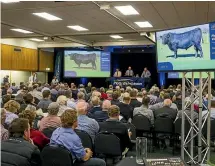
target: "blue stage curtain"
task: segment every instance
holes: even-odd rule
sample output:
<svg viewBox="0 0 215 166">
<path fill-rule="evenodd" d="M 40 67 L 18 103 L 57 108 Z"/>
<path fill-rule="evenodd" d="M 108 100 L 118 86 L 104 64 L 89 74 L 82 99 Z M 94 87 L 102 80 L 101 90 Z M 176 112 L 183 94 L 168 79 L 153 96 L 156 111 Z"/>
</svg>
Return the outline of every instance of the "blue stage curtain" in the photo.
<svg viewBox="0 0 215 166">
<path fill-rule="evenodd" d="M 199 79 L 195 78 L 194 81 L 194 85 L 199 85 Z"/>
<path fill-rule="evenodd" d="M 88 78 L 82 77 L 84 78 L 80 78 L 80 84 L 86 85 L 88 82 Z"/>
<path fill-rule="evenodd" d="M 162 86 L 166 84 L 166 81 L 165 74 L 166 73 L 162 72 L 160 73 L 159 74 L 159 80 L 160 86 Z"/>
<path fill-rule="evenodd" d="M 61 72 L 62 68 L 63 56 L 63 52 L 59 51 L 56 56 L 55 59 L 55 67 L 54 74 L 60 82 L 61 79 L 61 74 L 62 70 Z"/>
</svg>

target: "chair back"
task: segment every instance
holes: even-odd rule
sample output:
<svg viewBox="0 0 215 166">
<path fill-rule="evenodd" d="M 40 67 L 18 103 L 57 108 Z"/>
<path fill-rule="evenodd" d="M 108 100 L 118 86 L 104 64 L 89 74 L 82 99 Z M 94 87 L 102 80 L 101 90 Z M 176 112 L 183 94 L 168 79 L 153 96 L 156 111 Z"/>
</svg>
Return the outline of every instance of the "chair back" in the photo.
<svg viewBox="0 0 215 166">
<path fill-rule="evenodd" d="M 93 152 L 94 147 L 93 146 L 92 138 L 91 137 L 86 131 L 75 129 L 76 134 L 78 135 L 81 140 L 82 144 L 84 148 L 90 148 Z"/>
<path fill-rule="evenodd" d="M 180 135 L 181 135 L 182 131 L 182 118 L 179 118 L 175 121 L 174 126 L 174 130 L 175 134 Z M 190 125 L 188 121 L 189 120 L 185 120 L 185 135 L 187 135 L 189 131 L 190 127 Z"/>
<path fill-rule="evenodd" d="M 112 133 L 104 132 L 100 132 L 102 133 L 98 133 L 95 139 L 94 145 L 95 147 L 95 151 L 96 155 L 100 155 L 113 157 L 118 156 L 122 156 L 122 152 L 120 140 L 117 136 Z"/>
<path fill-rule="evenodd" d="M 157 117 L 156 121 L 155 119 L 154 129 L 156 133 L 167 133 L 172 134 L 174 130 L 173 120 L 167 117 Z"/>
<path fill-rule="evenodd" d="M 42 166 L 74 166 L 71 152 L 64 147 L 59 145 L 54 145 L 50 144 L 43 148 L 43 149 L 41 153 Z"/>
<path fill-rule="evenodd" d="M 51 138 L 52 134 L 56 128 L 52 127 L 47 128 L 43 129 L 42 133 L 46 136 L 46 137 Z"/>
<path fill-rule="evenodd" d="M 129 128 L 130 130 L 130 131 L 132 134 L 130 139 L 132 140 L 130 141 L 136 141 L 136 127 L 131 123 L 127 123 L 128 130 Z"/>
<path fill-rule="evenodd" d="M 141 114 L 138 114 L 134 116 L 132 122 L 132 123 L 136 128 L 136 130 L 143 131 L 148 131 L 148 132 L 150 131 L 152 126 L 151 125 L 150 120 L 145 116 Z"/>
</svg>

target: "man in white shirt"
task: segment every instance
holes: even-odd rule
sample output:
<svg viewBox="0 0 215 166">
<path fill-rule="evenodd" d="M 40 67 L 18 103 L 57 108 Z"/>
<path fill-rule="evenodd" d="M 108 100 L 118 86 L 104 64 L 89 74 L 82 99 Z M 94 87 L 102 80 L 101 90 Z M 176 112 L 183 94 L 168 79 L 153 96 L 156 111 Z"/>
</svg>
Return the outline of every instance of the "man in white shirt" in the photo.
<svg viewBox="0 0 215 166">
<path fill-rule="evenodd" d="M 113 77 L 121 77 L 122 74 L 120 70 L 117 68 L 115 73 L 114 73 Z"/>
<path fill-rule="evenodd" d="M 38 81 L 37 79 L 37 75 L 35 71 L 29 78 L 29 82 L 30 84 L 34 83 Z"/>
<path fill-rule="evenodd" d="M 127 72 L 126 70 L 125 76 L 131 77 L 135 74 L 134 73 L 130 66 L 129 65 Z"/>
</svg>

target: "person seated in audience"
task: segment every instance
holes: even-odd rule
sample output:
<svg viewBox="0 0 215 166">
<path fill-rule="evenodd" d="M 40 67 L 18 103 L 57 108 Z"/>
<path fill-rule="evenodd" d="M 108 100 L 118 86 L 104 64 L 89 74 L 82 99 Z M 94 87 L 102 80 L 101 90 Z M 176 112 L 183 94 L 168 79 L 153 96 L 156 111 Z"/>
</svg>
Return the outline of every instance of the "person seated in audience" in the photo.
<svg viewBox="0 0 215 166">
<path fill-rule="evenodd" d="M 32 166 L 39 166 L 41 165 L 40 152 L 38 148 L 34 145 L 32 140 L 30 138 L 30 128 L 29 123 L 27 119 L 19 118 L 17 118 L 11 122 L 11 124 L 9 128 L 10 138 L 7 140 L 1 142 L 1 164 L 3 165 L 12 166 L 16 165 L 17 166 L 31 165 Z"/>
<path fill-rule="evenodd" d="M 119 101 L 118 97 L 119 98 L 118 92 L 116 91 L 114 91 L 112 95 L 111 105 L 118 105 L 120 101 Z"/>
<path fill-rule="evenodd" d="M 102 100 L 106 100 L 108 97 L 106 93 L 105 94 L 105 90 L 104 87 L 101 87 L 100 90 L 101 94 L 101 98 Z"/>
<path fill-rule="evenodd" d="M 17 113 L 20 108 L 20 104 L 17 102 L 13 100 L 12 100 L 8 101 L 8 102 L 4 104 L 4 108 L 6 109 L 6 116 L 5 125 L 8 126 L 9 126 L 12 121 L 17 118 L 18 118 L 18 117 Z"/>
<path fill-rule="evenodd" d="M 51 128 L 57 128 L 61 126 L 61 122 L 60 117 L 57 116 L 60 106 L 59 105 L 57 102 L 52 102 L 54 103 L 50 103 L 48 107 L 48 113 L 47 117 L 43 117 L 39 124 L 39 130 L 42 131 L 47 128 L 53 127 Z"/>
<path fill-rule="evenodd" d="M 126 93 L 123 94 L 123 101 L 119 103 L 118 107 L 120 108 L 120 115 L 126 120 L 124 121 L 128 121 L 131 117 L 132 120 L 133 114 L 133 108 L 129 105 L 131 100 L 130 95 L 130 94 L 126 92 Z"/>
<path fill-rule="evenodd" d="M 44 90 L 49 90 L 50 92 L 50 85 L 47 83 L 46 82 L 42 90 L 41 89 L 42 94 Z"/>
<path fill-rule="evenodd" d="M 85 102 L 85 96 L 83 92 L 78 92 L 77 96 L 77 100 L 76 103 L 81 102 Z"/>
<path fill-rule="evenodd" d="M 130 93 L 131 100 L 129 105 L 133 108 L 131 109 L 137 108 L 135 107 L 140 107 L 141 105 L 141 101 L 140 103 L 137 99 L 137 91 L 135 90 L 131 90 Z"/>
<path fill-rule="evenodd" d="M 59 85 L 58 96 L 65 95 L 65 85 L 62 83 Z"/>
<path fill-rule="evenodd" d="M 3 108 L 1 108 L 1 140 L 4 141 L 2 140 L 7 140 L 9 138 L 9 134 L 7 129 L 5 129 L 4 125 L 6 118 L 6 110 Z"/>
<path fill-rule="evenodd" d="M 53 133 L 50 142 L 50 144 L 61 145 L 68 149 L 72 154 L 75 159 L 76 159 L 75 164 L 76 165 L 83 166 L 105 166 L 106 164 L 103 160 L 95 158 L 91 158 L 93 154 L 91 149 L 83 147 L 80 139 L 74 130 L 77 126 L 78 122 L 77 113 L 75 110 L 66 110 L 62 115 L 61 117 L 62 127 L 57 128 Z"/>
<path fill-rule="evenodd" d="M 211 100 L 211 113 L 210 118 L 214 120 L 215 118 L 215 100 Z M 206 111 L 202 111 L 202 115 L 203 119 L 206 118 L 206 113 L 209 111 L 204 110 Z"/>
<path fill-rule="evenodd" d="M 27 95 L 26 93 L 23 97 L 24 101 L 24 104 L 21 104 L 21 108 L 20 108 L 19 112 L 21 112 L 27 108 L 27 107 L 31 107 L 33 111 L 34 109 L 36 112 L 37 108 L 36 110 L 36 104 L 34 102 L 34 98 L 29 92 Z"/>
<path fill-rule="evenodd" d="M 175 119 L 177 115 L 178 110 L 177 112 L 175 109 L 171 108 L 172 102 L 170 99 L 165 99 L 163 103 L 163 107 L 162 107 L 158 109 L 157 109 L 153 112 L 154 114 L 155 119 L 159 117 L 160 116 L 164 117 L 168 117 L 174 121 L 175 121 Z"/>
<path fill-rule="evenodd" d="M 56 102 L 59 104 L 60 108 L 59 109 L 58 116 L 61 116 L 63 112 L 67 109 L 69 109 L 68 105 L 67 107 L 67 102 L 68 98 L 67 100 L 66 96 L 62 95 L 58 97 Z"/>
<path fill-rule="evenodd" d="M 91 82 L 88 82 L 87 87 L 85 88 L 87 93 L 90 93 L 91 91 L 92 86 Z"/>
<path fill-rule="evenodd" d="M 142 102 L 143 94 L 142 92 L 138 92 L 137 95 L 137 100 L 140 102 Z"/>
<path fill-rule="evenodd" d="M 20 89 L 17 91 L 17 95 L 18 94 L 22 93 L 23 95 L 27 93 L 28 93 L 28 88 L 23 84 L 24 85 L 20 85 Z"/>
<path fill-rule="evenodd" d="M 163 102 L 157 103 L 153 105 L 150 105 L 149 108 L 150 109 L 153 111 L 157 111 L 155 110 L 162 108 L 164 105 L 164 101 Z M 177 113 L 178 109 L 176 104 L 171 102 L 170 108 L 174 109 Z M 170 99 L 171 100 L 169 93 L 165 93 L 163 97 L 164 100 L 166 99 Z"/>
<path fill-rule="evenodd" d="M 191 103 L 192 105 L 191 101 L 186 101 L 185 104 L 186 107 L 187 105 L 186 111 L 185 109 L 185 113 L 189 116 L 187 117 L 191 118 Z M 178 110 L 177 116 L 175 122 L 178 118 L 182 118 L 182 110 L 180 110 L 179 112 Z M 198 118 L 198 113 L 194 111 L 193 112 L 194 121 L 196 121 Z M 185 118 L 187 119 L 186 116 Z M 203 115 L 202 116 L 203 118 Z"/>
<path fill-rule="evenodd" d="M 72 97 L 72 92 L 70 90 L 66 90 L 65 92 L 65 96 L 66 96 L 68 100 L 67 101 L 67 107 L 69 107 L 73 109 L 77 108 L 76 107 L 76 104 L 73 98 Z"/>
<path fill-rule="evenodd" d="M 107 132 L 115 134 L 120 140 L 121 144 L 122 151 L 125 152 L 122 154 L 125 154 L 128 150 L 129 147 L 130 149 L 131 143 L 130 138 L 131 134 L 132 133 L 128 132 L 128 129 L 125 124 L 119 121 L 120 112 L 120 108 L 119 107 L 115 105 L 111 105 L 111 106 L 108 112 L 109 118 L 104 122 L 100 123 L 100 132 Z"/>
<path fill-rule="evenodd" d="M 153 111 L 149 109 L 150 98 L 148 97 L 143 97 L 142 102 L 142 106 L 140 107 L 136 107 L 133 112 L 133 117 L 136 115 L 141 114 L 147 117 L 153 126 L 154 124 L 154 116 Z"/>
<path fill-rule="evenodd" d="M 90 118 L 86 115 L 87 113 L 87 106 L 86 102 L 78 102 L 76 108 L 78 115 L 78 125 L 77 129 L 85 131 L 90 135 L 93 141 L 94 141 L 95 137 L 99 130 L 99 126 L 97 121 L 94 119 Z"/>
<path fill-rule="evenodd" d="M 44 111 L 42 112 L 47 112 L 47 109 L 50 103 L 52 103 L 51 99 L 50 101 L 51 95 L 50 90 L 45 90 L 41 93 L 43 94 L 43 99 L 41 100 L 40 101 L 37 106 L 38 107 L 42 109 Z"/>
<path fill-rule="evenodd" d="M 113 85 L 109 85 L 109 89 L 106 91 L 112 91 L 113 93 Z"/>
<path fill-rule="evenodd" d="M 11 88 L 10 87 L 9 83 L 5 83 L 4 85 L 3 83 L 2 92 L 2 96 L 6 95 L 7 94 L 7 90 Z"/>
<path fill-rule="evenodd" d="M 182 95 L 181 91 L 177 91 L 174 97 L 172 98 L 174 98 L 173 101 L 177 106 L 178 110 L 182 110 Z"/>
<path fill-rule="evenodd" d="M 11 95 L 7 95 L 7 94 L 3 96 L 2 97 L 2 105 L 3 105 L 9 101 L 11 100 Z"/>
<path fill-rule="evenodd" d="M 33 141 L 33 142 L 40 150 L 44 148 L 43 147 L 48 144 L 50 140 L 41 132 L 37 130 L 33 129 L 33 123 L 35 119 L 36 115 L 36 113 L 34 111 L 30 110 L 24 110 L 23 112 L 19 114 L 19 117 L 22 118 L 28 119 L 30 127 L 30 137 Z"/>
<path fill-rule="evenodd" d="M 77 99 L 77 95 L 79 91 L 78 90 L 75 84 L 72 89 L 71 88 L 73 98 L 76 100 Z"/>
<path fill-rule="evenodd" d="M 102 122 L 106 120 L 107 118 L 108 120 L 108 116 L 107 112 L 111 104 L 110 101 L 106 100 L 103 102 L 102 107 L 101 109 L 100 104 L 100 99 L 98 97 L 94 96 L 92 99 L 92 102 L 94 107 L 89 111 L 88 115 L 89 117 L 94 119 L 98 122 Z"/>
<path fill-rule="evenodd" d="M 155 104 L 157 100 L 157 96 L 154 95 L 154 89 L 150 89 L 148 96 L 150 99 L 150 105 L 154 105 Z"/>
<path fill-rule="evenodd" d="M 37 90 L 39 86 L 38 84 L 34 84 L 33 87 L 32 96 L 38 99 L 38 100 L 42 100 L 43 96 L 42 97 L 42 92 L 41 92 Z"/>
</svg>

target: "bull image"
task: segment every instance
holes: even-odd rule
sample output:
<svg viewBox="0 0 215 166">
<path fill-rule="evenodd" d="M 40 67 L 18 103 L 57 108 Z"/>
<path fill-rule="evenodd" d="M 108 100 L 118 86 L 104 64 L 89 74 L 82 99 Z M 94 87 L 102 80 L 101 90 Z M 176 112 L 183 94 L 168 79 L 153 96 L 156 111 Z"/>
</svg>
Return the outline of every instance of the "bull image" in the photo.
<svg viewBox="0 0 215 166">
<path fill-rule="evenodd" d="M 169 49 L 174 52 L 174 58 L 176 58 L 178 57 L 177 52 L 178 49 L 186 49 L 186 50 L 192 46 L 194 46 L 195 52 L 196 50 L 195 57 L 196 59 L 198 56 L 198 52 L 200 52 L 200 56 L 201 58 L 203 57 L 203 53 L 201 44 L 202 38 L 202 32 L 200 28 L 195 28 L 195 29 L 182 33 L 167 33 L 162 36 L 161 37 L 163 46 L 164 45 L 168 45 Z"/>
<path fill-rule="evenodd" d="M 75 54 L 71 54 L 70 57 L 71 60 L 75 60 L 74 61 L 78 66 L 80 69 L 80 65 L 83 64 L 87 64 L 91 63 L 92 65 L 92 69 L 96 70 L 96 54 L 94 53 L 88 54 L 84 54 L 86 55 L 82 54 L 74 53 Z"/>
</svg>

